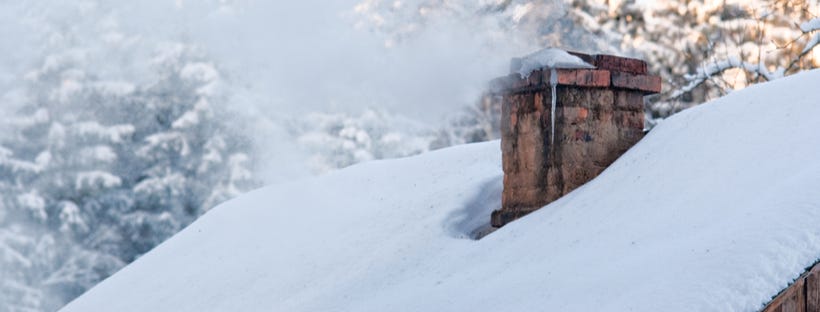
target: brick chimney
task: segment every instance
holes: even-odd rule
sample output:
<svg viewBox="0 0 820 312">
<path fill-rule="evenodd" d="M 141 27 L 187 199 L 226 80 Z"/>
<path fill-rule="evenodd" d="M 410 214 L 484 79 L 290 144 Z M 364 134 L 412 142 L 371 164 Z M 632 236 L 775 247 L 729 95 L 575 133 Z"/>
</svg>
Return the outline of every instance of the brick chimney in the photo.
<svg viewBox="0 0 820 312">
<path fill-rule="evenodd" d="M 513 74 L 493 80 L 493 93 L 502 96 L 501 139 L 504 177 L 501 209 L 492 212 L 491 223 L 493 227 L 500 227 L 548 204 L 594 178 L 644 136 L 644 95 L 661 92 L 661 78 L 647 74 L 647 64 L 642 60 L 606 55 L 592 55 L 570 52 L 595 68 L 589 69 L 536 69 L 526 79 L 516 72 L 521 66 L 521 59 L 513 59 L 511 67 Z M 557 74 L 556 94 L 552 94 L 551 73 Z M 551 112 L 552 96 L 556 97 L 555 112 Z"/>
</svg>

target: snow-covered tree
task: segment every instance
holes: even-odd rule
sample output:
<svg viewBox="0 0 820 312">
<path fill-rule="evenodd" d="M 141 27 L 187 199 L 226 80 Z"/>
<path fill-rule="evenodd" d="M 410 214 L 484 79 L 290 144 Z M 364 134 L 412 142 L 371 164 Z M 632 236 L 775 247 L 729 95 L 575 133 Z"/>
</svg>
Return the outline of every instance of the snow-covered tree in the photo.
<svg viewBox="0 0 820 312">
<path fill-rule="evenodd" d="M 380 110 L 368 109 L 358 115 L 343 113 L 312 113 L 301 119 L 292 120 L 291 129 L 299 144 L 310 154 L 308 162 L 314 172 L 321 173 L 370 160 L 403 157 L 418 154 L 429 150 L 431 142 L 435 137 L 429 127 L 412 120 L 392 115 Z"/>
<path fill-rule="evenodd" d="M 454 21 L 471 29 L 473 35 L 485 42 L 488 47 L 499 46 L 513 46 L 526 49 L 531 49 L 548 45 L 580 50 L 613 51 L 608 42 L 596 38 L 587 28 L 577 26 L 571 15 L 567 14 L 570 3 L 563 0 L 483 0 L 479 1 L 457 0 L 418 0 L 406 1 L 362 0 L 353 9 L 353 15 L 356 19 L 356 26 L 361 29 L 367 29 L 378 33 L 384 37 L 385 46 L 394 47 L 422 32 L 425 28 L 442 26 L 442 21 Z"/>
<path fill-rule="evenodd" d="M 573 0 L 572 12 L 579 24 L 613 43 L 620 41 L 620 51 L 647 59 L 652 72 L 662 75 L 665 83 L 664 93 L 654 98 L 649 108 L 654 117 L 665 117 L 680 110 L 745 86 L 820 65 L 820 61 L 804 50 L 810 37 L 795 23 L 807 20 L 820 12 L 820 5 L 816 1 L 788 0 L 723 1 L 713 0 L 635 1 Z"/>
<path fill-rule="evenodd" d="M 500 139 L 500 123 L 502 96 L 497 94 L 485 93 L 481 97 L 477 104 L 463 108 L 460 112 L 452 115 L 446 124 L 439 129 L 436 139 L 431 144 L 431 148 L 435 149 L 454 145 L 487 141 L 491 140 Z"/>
<path fill-rule="evenodd" d="M 96 51 L 84 47 L 70 48 L 45 57 L 40 67 L 27 74 L 25 96 L 16 106 L 21 108 L 13 116 L 3 116 L 13 130 L 0 139 L 0 266 L 2 303 L 11 310 L 54 310 L 180 230 L 213 206 L 255 185 L 252 175 L 251 144 L 233 123 L 226 105 L 227 95 L 221 88 L 223 81 L 217 66 L 193 46 L 180 43 L 158 44 L 147 75 L 135 82 L 107 78 L 91 64 Z"/>
</svg>

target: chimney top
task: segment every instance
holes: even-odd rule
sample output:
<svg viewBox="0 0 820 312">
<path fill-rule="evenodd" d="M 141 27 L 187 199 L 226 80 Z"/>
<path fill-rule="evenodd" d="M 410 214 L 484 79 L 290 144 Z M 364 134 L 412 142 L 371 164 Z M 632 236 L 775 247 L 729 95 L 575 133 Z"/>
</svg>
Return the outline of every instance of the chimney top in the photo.
<svg viewBox="0 0 820 312">
<path fill-rule="evenodd" d="M 590 54 L 568 51 L 568 53 L 595 67 L 590 69 L 581 68 L 573 69 L 558 68 L 554 70 L 558 76 L 557 85 L 584 87 L 605 88 L 632 90 L 638 91 L 646 95 L 655 94 L 661 92 L 661 77 L 647 74 L 647 63 L 638 59 L 602 54 Z M 543 87 L 549 83 L 552 69 L 544 68 L 532 71 L 528 77 L 524 78 L 519 74 L 523 58 L 513 58 L 510 65 L 511 73 L 507 76 L 502 77 L 492 80 L 490 86 L 490 92 L 495 94 L 525 92 Z"/>
</svg>

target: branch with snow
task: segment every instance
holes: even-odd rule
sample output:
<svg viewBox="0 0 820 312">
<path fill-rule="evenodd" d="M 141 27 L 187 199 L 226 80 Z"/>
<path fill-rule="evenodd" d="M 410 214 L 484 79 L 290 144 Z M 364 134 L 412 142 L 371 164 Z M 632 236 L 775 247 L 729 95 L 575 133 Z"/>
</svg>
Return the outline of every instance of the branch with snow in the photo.
<svg viewBox="0 0 820 312">
<path fill-rule="evenodd" d="M 788 69 L 792 68 L 799 63 L 802 58 L 820 44 L 820 32 L 816 32 L 812 36 L 806 43 L 798 56 L 793 59 L 789 64 Z M 814 32 L 820 30 L 820 18 L 814 18 L 810 20 L 801 24 L 800 29 L 802 32 L 801 36 L 795 40 L 795 41 L 805 36 L 811 35 Z"/>
<path fill-rule="evenodd" d="M 786 68 L 779 67 L 774 71 L 770 71 L 762 61 L 757 63 L 743 61 L 738 58 L 734 57 L 703 64 L 694 74 L 684 76 L 689 83 L 681 88 L 671 93 L 670 98 L 676 98 L 692 90 L 713 77 L 717 76 L 730 69 L 740 69 L 763 78 L 768 81 L 783 77 L 787 71 L 793 68 L 803 57 L 820 44 L 820 26 L 820 18 L 814 18 L 801 24 L 800 29 L 802 33 L 801 37 L 815 33 L 805 44 L 800 54 L 794 57 Z"/>
<path fill-rule="evenodd" d="M 813 18 L 812 20 L 805 22 L 800 25 L 800 28 L 804 35 L 807 35 L 813 32 L 820 30 L 820 18 Z M 807 53 L 815 47 L 820 44 L 820 32 L 816 32 L 812 37 L 806 44 L 801 52 L 801 56 Z"/>
<path fill-rule="evenodd" d="M 820 17 L 816 18 L 814 18 L 806 22 L 802 23 L 800 27 L 803 32 L 806 33 L 817 30 L 820 30 Z"/>
<path fill-rule="evenodd" d="M 767 80 L 773 80 L 782 77 L 785 72 L 785 68 L 779 67 L 774 71 L 769 71 L 766 67 L 764 63 L 754 63 L 743 61 L 735 57 L 731 57 L 726 59 L 704 64 L 699 68 L 695 74 L 686 75 L 685 79 L 690 82 L 685 86 L 673 92 L 670 97 L 676 98 L 687 92 L 689 92 L 700 85 L 713 77 L 718 75 L 730 69 L 741 69 L 759 76 Z"/>
</svg>

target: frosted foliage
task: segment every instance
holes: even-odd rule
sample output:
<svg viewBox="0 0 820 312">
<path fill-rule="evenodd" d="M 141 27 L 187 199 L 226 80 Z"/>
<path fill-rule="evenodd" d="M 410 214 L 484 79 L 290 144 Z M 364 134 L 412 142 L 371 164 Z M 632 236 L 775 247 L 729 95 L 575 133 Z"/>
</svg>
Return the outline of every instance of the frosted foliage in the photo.
<svg viewBox="0 0 820 312">
<path fill-rule="evenodd" d="M 82 233 L 87 232 L 89 228 L 82 216 L 81 210 L 75 203 L 68 201 L 63 201 L 57 205 L 59 214 L 58 217 L 61 224 L 60 231 L 66 233 L 73 233 L 71 232 Z"/>
<path fill-rule="evenodd" d="M 35 220 L 44 221 L 48 218 L 47 214 L 45 210 L 45 200 L 35 192 L 31 192 L 25 193 L 17 196 L 17 204 L 22 208 L 28 211 L 28 214 L 32 216 Z"/>
<path fill-rule="evenodd" d="M 810 20 L 805 22 L 800 25 L 800 29 L 804 32 L 810 32 L 818 30 L 820 30 L 820 18 L 814 18 Z"/>
<path fill-rule="evenodd" d="M 417 154 L 428 150 L 435 136 L 433 132 L 428 127 L 407 119 L 390 115 L 384 112 L 375 110 L 366 110 L 358 116 L 344 113 L 333 114 L 327 113 L 314 113 L 301 120 L 294 121 L 293 131 L 300 145 L 312 155 L 309 160 L 309 164 L 314 171 L 320 173 L 370 160 L 401 157 Z"/>
<path fill-rule="evenodd" d="M 794 23 L 808 20 L 820 13 L 820 4 L 815 1 L 767 1 L 763 0 L 745 1 L 623 1 L 613 2 L 596 0 L 592 1 L 575 1 L 574 14 L 582 25 L 599 33 L 619 44 L 621 51 L 631 51 L 647 60 L 652 72 L 660 74 L 664 79 L 664 94 L 653 99 L 654 103 L 649 107 L 654 116 L 665 117 L 682 109 L 755 83 L 781 77 L 780 73 L 787 75 L 806 69 L 818 67 L 820 61 L 814 56 L 805 54 L 806 43 L 810 38 Z M 713 73 L 705 79 L 699 72 Z M 720 71 L 711 71 L 715 66 L 720 67 Z"/>
<path fill-rule="evenodd" d="M 195 46 L 184 43 L 141 41 L 154 51 L 152 55 L 145 55 L 119 46 L 128 40 L 143 40 L 117 32 L 121 36 L 114 39 L 109 34 L 95 39 L 57 40 L 14 91 L 22 96 L 1 98 L 14 100 L 15 109 L 0 117 L 6 131 L 0 138 L 0 277 L 0 311 L 53 311 L 180 230 L 210 208 L 255 186 L 250 143 L 239 136 L 239 128 L 229 128 L 225 102 L 228 98 L 219 67 Z M 121 60 L 125 64 L 147 64 L 139 78 L 96 65 L 101 58 Z M 54 31 L 55 38 L 73 37 L 75 28 Z"/>
<path fill-rule="evenodd" d="M 101 275 L 108 276 L 124 265 L 122 261 L 113 256 L 91 251 L 69 241 L 59 234 L 49 234 L 38 231 L 34 232 L 29 229 L 13 225 L 0 227 L 0 260 L 3 264 L 0 268 L 0 273 L 4 278 L 0 285 L 0 302 L 4 302 L 3 311 L 29 311 L 54 310 L 86 289 L 97 283 Z"/>
<path fill-rule="evenodd" d="M 559 0 L 485 0 L 477 1 L 455 0 L 419 0 L 403 1 L 363 0 L 354 7 L 352 14 L 356 19 L 356 27 L 374 30 L 384 35 L 384 46 L 393 47 L 433 27 L 452 26 L 452 21 L 457 21 L 460 26 L 470 28 L 470 33 L 488 46 L 500 47 L 505 46 L 514 48 L 522 52 L 545 46 L 557 46 L 579 50 L 601 50 L 608 51 L 612 49 L 595 38 L 584 28 L 574 26 L 571 17 L 566 14 L 567 2 Z"/>
<path fill-rule="evenodd" d="M 206 63 L 193 63 L 187 64 L 180 70 L 180 78 L 191 81 L 197 81 L 203 84 L 196 89 L 197 94 L 204 95 L 213 95 L 216 90 L 218 83 L 219 74 L 212 64 Z"/>
<path fill-rule="evenodd" d="M 83 159 L 88 159 L 92 162 L 99 163 L 110 163 L 116 161 L 117 155 L 113 148 L 109 146 L 103 145 L 99 145 L 81 149 L 79 153 Z"/>
<path fill-rule="evenodd" d="M 801 24 L 800 27 L 804 34 L 809 34 L 811 37 L 806 43 L 801 52 L 801 53 L 805 54 L 812 50 L 817 46 L 820 45 L 820 18 L 815 17 L 815 18 Z"/>
<path fill-rule="evenodd" d="M 470 143 L 488 141 L 500 138 L 500 126 L 501 104 L 503 99 L 501 95 L 484 94 L 475 105 L 466 107 L 456 114 L 450 117 L 446 125 L 441 127 L 437 132 L 437 136 L 434 142 L 431 143 L 431 148 L 436 149 L 448 146 Z"/>
<path fill-rule="evenodd" d="M 127 136 L 132 135 L 135 130 L 132 125 L 120 125 L 104 126 L 95 121 L 85 122 L 77 123 L 73 129 L 75 136 L 85 138 L 89 137 L 112 143 L 119 143 L 124 140 Z"/>
<path fill-rule="evenodd" d="M 121 186 L 122 181 L 119 177 L 104 171 L 89 171 L 85 172 L 81 172 L 77 173 L 76 178 L 75 186 L 78 191 L 86 190 L 95 191 L 105 189 L 115 188 Z"/>
</svg>

